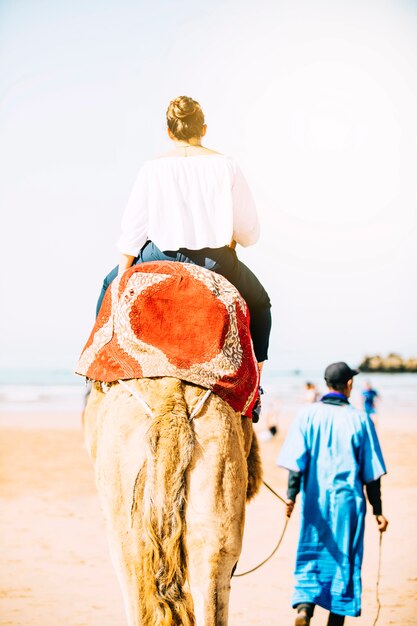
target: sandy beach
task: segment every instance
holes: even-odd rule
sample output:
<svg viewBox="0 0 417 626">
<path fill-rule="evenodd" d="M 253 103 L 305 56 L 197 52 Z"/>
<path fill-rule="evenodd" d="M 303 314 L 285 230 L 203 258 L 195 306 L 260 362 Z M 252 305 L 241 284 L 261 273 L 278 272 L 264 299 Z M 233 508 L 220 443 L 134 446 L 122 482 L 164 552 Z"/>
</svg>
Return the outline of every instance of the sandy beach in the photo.
<svg viewBox="0 0 417 626">
<path fill-rule="evenodd" d="M 95 489 L 92 466 L 83 445 L 79 414 L 16 413 L 0 413 L 1 449 L 0 496 L 1 513 L 0 528 L 2 563 L 0 575 L 1 598 L 0 607 L 0 624 L 10 626 L 122 626 L 126 624 L 120 591 L 108 556 L 104 525 Z M 380 592 L 382 607 L 377 626 L 396 624 L 413 626 L 417 623 L 417 581 L 416 536 L 417 503 L 415 497 L 416 471 L 417 427 L 411 418 L 401 429 L 395 428 L 395 417 L 391 414 L 387 427 L 381 418 L 378 429 L 389 472 L 383 480 L 384 512 L 391 524 L 383 540 Z M 230 625 L 292 625 L 295 618 L 290 605 L 292 575 L 298 532 L 298 513 L 296 509 L 280 549 L 271 561 L 255 573 L 233 581 L 230 608 Z M 238 570 L 242 571 L 255 565 L 273 550 L 284 523 L 283 505 L 264 488 L 248 509 L 244 547 Z M 378 561 L 378 535 L 373 516 L 368 512 L 363 573 L 363 612 L 360 618 L 348 618 L 345 623 L 372 626 L 376 613 L 375 587 Z M 281 494 L 285 495 L 286 473 L 274 466 L 288 423 L 282 423 L 277 437 L 261 444 L 266 481 Z M 313 624 L 321 626 L 327 622 L 325 612 L 317 608 Z"/>
</svg>

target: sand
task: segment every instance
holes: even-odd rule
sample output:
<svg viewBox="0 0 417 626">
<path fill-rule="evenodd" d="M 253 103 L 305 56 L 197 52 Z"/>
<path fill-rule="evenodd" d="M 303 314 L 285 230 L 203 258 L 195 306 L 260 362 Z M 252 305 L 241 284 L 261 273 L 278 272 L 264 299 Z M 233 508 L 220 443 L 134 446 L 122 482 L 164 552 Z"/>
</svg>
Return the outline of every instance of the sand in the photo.
<svg viewBox="0 0 417 626">
<path fill-rule="evenodd" d="M 126 624 L 120 591 L 108 556 L 104 525 L 95 490 L 92 467 L 83 445 L 79 415 L 67 414 L 0 414 L 1 453 L 0 488 L 0 535 L 2 562 L 0 574 L 0 624 L 11 626 L 122 626 Z M 392 624 L 417 625 L 417 570 L 416 537 L 417 501 L 415 497 L 417 447 L 416 425 L 410 422 L 409 429 L 380 428 L 380 437 L 390 474 L 383 479 L 384 512 L 391 525 L 383 538 L 380 592 L 382 606 L 378 626 Z M 233 581 L 230 608 L 230 626 L 255 625 L 293 625 L 294 613 L 290 606 L 292 575 L 298 532 L 298 512 L 296 508 L 281 547 L 272 560 L 255 573 Z M 283 505 L 264 489 L 248 509 L 244 547 L 238 570 L 242 571 L 255 565 L 271 552 L 277 541 L 284 523 Z M 375 588 L 378 560 L 378 535 L 373 516 L 368 512 L 363 573 L 363 615 L 359 618 L 347 618 L 346 624 L 372 625 L 376 614 Z M 261 444 L 266 480 L 280 493 L 285 495 L 286 472 L 276 469 L 274 462 L 285 433 L 283 429 L 273 440 Z M 326 624 L 326 613 L 317 608 L 313 624 L 319 626 Z"/>
</svg>

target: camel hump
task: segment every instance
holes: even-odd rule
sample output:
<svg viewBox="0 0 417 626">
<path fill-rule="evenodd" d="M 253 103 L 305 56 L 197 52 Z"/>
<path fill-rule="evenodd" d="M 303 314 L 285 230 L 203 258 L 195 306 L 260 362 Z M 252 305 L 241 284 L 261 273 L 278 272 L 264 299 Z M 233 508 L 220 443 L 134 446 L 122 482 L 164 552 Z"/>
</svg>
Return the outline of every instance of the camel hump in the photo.
<svg viewBox="0 0 417 626">
<path fill-rule="evenodd" d="M 195 619 L 192 599 L 187 587 L 188 583 L 188 571 L 185 543 L 186 474 L 194 452 L 194 433 L 188 418 L 182 381 L 170 378 L 158 381 L 163 385 L 153 408 L 153 416 L 146 438 L 146 461 L 138 476 L 133 514 L 140 508 L 143 514 L 142 521 L 142 538 L 143 544 L 141 549 L 143 602 L 143 623 L 155 626 L 170 626 L 174 625 L 195 626 Z"/>
<path fill-rule="evenodd" d="M 78 362 L 76 372 L 93 380 L 109 383 L 122 379 L 173 377 L 211 390 L 222 398 L 237 412 L 250 415 L 259 384 L 259 373 L 251 339 L 249 312 L 246 304 L 235 287 L 219 274 L 189 263 L 151 262 L 133 266 L 116 279 L 107 291 L 94 328 Z"/>
</svg>

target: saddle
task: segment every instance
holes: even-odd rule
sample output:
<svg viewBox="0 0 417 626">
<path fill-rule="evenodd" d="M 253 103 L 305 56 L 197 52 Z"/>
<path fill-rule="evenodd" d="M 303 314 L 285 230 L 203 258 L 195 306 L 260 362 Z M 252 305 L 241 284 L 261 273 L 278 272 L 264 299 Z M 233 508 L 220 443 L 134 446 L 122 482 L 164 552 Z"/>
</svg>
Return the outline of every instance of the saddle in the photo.
<svg viewBox="0 0 417 626">
<path fill-rule="evenodd" d="M 236 411 L 249 416 L 256 400 L 259 383 L 259 373 L 250 335 L 248 307 L 238 292 L 224 277 L 196 265 L 162 261 L 135 265 L 116 278 L 107 291 L 94 327 L 78 361 L 76 373 L 95 381 L 110 383 L 120 380 L 171 376 L 211 390 L 225 401 Z"/>
</svg>

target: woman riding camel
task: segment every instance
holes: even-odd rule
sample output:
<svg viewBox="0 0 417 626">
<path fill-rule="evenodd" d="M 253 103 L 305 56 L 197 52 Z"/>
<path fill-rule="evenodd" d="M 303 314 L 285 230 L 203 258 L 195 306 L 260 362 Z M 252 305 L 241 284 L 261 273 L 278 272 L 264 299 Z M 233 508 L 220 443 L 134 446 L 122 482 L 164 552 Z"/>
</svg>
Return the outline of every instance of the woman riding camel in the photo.
<svg viewBox="0 0 417 626">
<path fill-rule="evenodd" d="M 267 357 L 271 324 L 270 299 L 258 279 L 237 257 L 235 249 L 236 242 L 245 247 L 255 244 L 259 237 L 259 223 L 253 198 L 241 170 L 233 159 L 203 146 L 202 141 L 207 129 L 203 112 L 198 102 L 189 97 L 181 96 L 170 102 L 166 113 L 169 138 L 173 141 L 173 149 L 160 157 L 144 163 L 138 174 L 122 219 L 122 232 L 117 244 L 121 254 L 119 265 L 105 278 L 97 307 L 98 312 L 106 290 L 114 278 L 133 265 L 150 261 L 176 261 L 196 264 L 221 274 L 236 287 L 247 304 L 250 312 L 250 327 L 255 354 L 261 371 Z M 260 411 L 260 400 L 253 410 L 253 418 L 257 421 Z"/>
</svg>

